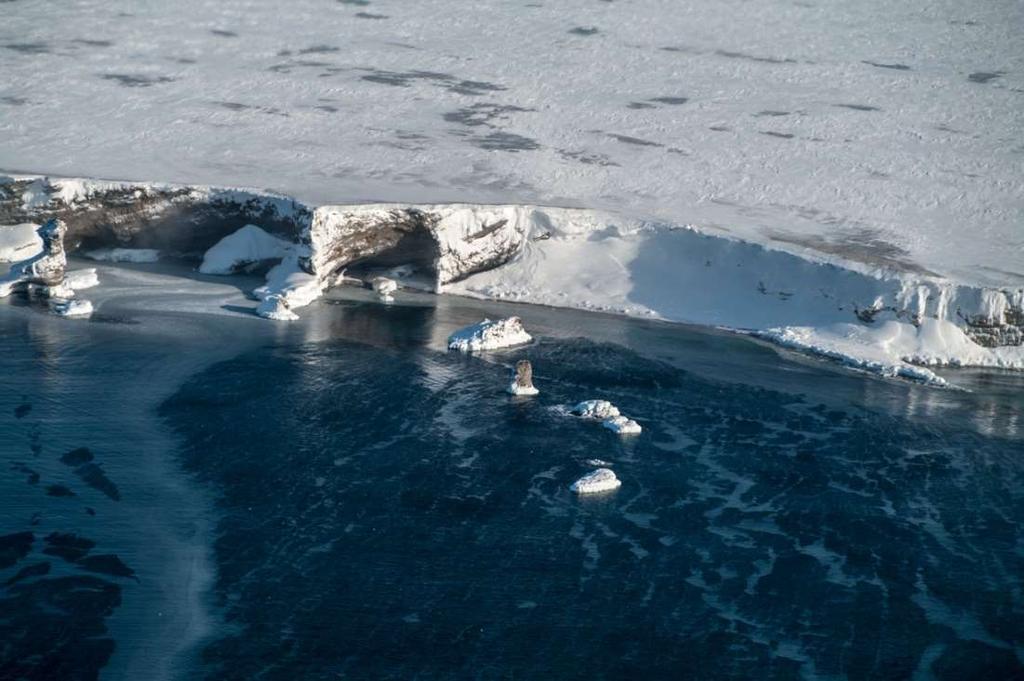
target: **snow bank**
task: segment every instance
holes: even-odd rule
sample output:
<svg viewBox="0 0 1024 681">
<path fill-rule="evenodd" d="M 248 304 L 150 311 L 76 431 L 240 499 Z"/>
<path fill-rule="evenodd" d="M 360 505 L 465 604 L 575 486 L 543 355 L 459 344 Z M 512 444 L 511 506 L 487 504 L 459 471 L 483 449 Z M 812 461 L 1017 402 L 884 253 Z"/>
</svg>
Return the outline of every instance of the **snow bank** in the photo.
<svg viewBox="0 0 1024 681">
<path fill-rule="evenodd" d="M 102 248 L 88 251 L 82 254 L 86 257 L 93 260 L 109 262 L 146 263 L 154 263 L 159 261 L 159 251 L 154 249 L 116 248 Z"/>
<path fill-rule="evenodd" d="M 289 308 L 296 308 L 308 305 L 320 297 L 327 284 L 317 277 L 306 272 L 299 266 L 297 253 L 291 252 L 277 265 L 266 274 L 266 284 L 253 290 L 253 295 L 259 300 L 264 300 L 273 295 L 278 296 L 286 302 Z"/>
<path fill-rule="evenodd" d="M 618 408 L 610 402 L 603 400 L 587 400 L 577 404 L 571 409 L 571 413 L 577 416 L 588 419 L 597 420 L 601 420 L 619 416 L 620 412 Z"/>
<path fill-rule="evenodd" d="M 621 481 L 618 479 L 613 471 L 607 468 L 599 468 L 581 477 L 568 488 L 578 494 L 590 494 L 613 490 L 621 487 Z"/>
<path fill-rule="evenodd" d="M 271 235 L 258 226 L 249 224 L 222 239 L 207 251 L 199 268 L 200 273 L 219 275 L 233 274 L 247 267 L 264 261 L 282 258 L 290 252 L 294 244 L 284 239 Z"/>
<path fill-rule="evenodd" d="M 516 316 L 503 319 L 495 321 L 486 319 L 479 323 L 459 330 L 450 335 L 448 339 L 448 349 L 464 352 L 473 352 L 505 348 L 532 342 L 532 337 L 525 330 L 520 319 Z"/>
<path fill-rule="evenodd" d="M 41 253 L 43 246 L 42 238 L 37 233 L 39 225 L 28 223 L 23 223 L 14 225 L 0 226 L 0 262 L 7 263 L 17 262 L 31 258 Z"/>
</svg>

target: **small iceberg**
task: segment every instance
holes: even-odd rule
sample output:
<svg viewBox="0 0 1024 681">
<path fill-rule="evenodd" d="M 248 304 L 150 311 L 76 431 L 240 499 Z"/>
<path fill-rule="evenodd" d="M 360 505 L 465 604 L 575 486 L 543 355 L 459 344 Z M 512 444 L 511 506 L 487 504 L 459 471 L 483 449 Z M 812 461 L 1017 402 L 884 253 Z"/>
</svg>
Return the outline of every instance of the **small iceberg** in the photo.
<svg viewBox="0 0 1024 681">
<path fill-rule="evenodd" d="M 53 299 L 50 304 L 52 311 L 60 316 L 69 317 L 89 317 L 93 312 L 93 307 L 90 301 L 82 299 Z"/>
<path fill-rule="evenodd" d="M 510 394 L 518 396 L 535 396 L 539 394 L 532 381 L 532 366 L 529 360 L 521 360 L 517 362 L 513 371 L 513 378 L 507 390 Z"/>
<path fill-rule="evenodd" d="M 571 409 L 571 413 L 577 416 L 588 419 L 597 420 L 602 420 L 620 416 L 620 411 L 616 406 L 605 400 L 587 400 L 579 403 Z"/>
<path fill-rule="evenodd" d="M 371 282 L 372 287 L 383 302 L 392 302 L 394 299 L 393 295 L 398 289 L 398 285 L 395 280 L 381 276 L 377 276 Z"/>
<path fill-rule="evenodd" d="M 516 317 L 509 318 L 493 321 L 486 319 L 479 323 L 459 330 L 449 336 L 448 341 L 448 350 L 457 350 L 463 352 L 472 352 L 504 348 L 528 343 L 532 341 L 532 337 L 525 330 L 520 319 Z"/>
<path fill-rule="evenodd" d="M 598 468 L 582 477 L 572 484 L 569 489 L 578 494 L 589 494 L 613 490 L 621 487 L 621 481 L 618 479 L 613 471 L 607 468 Z"/>
<path fill-rule="evenodd" d="M 256 314 L 260 317 L 276 321 L 291 321 L 298 320 L 299 316 L 292 311 L 287 301 L 283 296 L 276 294 L 270 294 L 264 298 L 256 308 Z"/>
<path fill-rule="evenodd" d="M 618 415 L 605 419 L 602 423 L 604 427 L 620 435 L 635 434 L 641 433 L 642 429 L 640 425 L 635 421 L 624 416 Z"/>
</svg>

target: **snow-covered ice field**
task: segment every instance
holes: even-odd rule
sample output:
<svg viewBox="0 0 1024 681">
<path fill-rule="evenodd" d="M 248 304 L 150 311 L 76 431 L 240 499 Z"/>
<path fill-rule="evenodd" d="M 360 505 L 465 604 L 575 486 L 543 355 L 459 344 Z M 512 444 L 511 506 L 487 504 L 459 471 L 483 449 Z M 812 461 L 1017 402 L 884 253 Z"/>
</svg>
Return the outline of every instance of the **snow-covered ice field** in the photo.
<svg viewBox="0 0 1024 681">
<path fill-rule="evenodd" d="M 930 301 L 908 303 L 940 318 L 955 319 L 956 305 L 988 288 L 1006 290 L 1011 305 L 1024 285 L 1024 5 L 1006 0 L 981 5 L 944 2 L 685 2 L 571 0 L 555 3 L 346 0 L 187 2 L 164 4 L 78 2 L 55 13 L 47 3 L 21 0 L 7 5 L 0 40 L 0 168 L 9 172 L 271 189 L 311 205 L 374 202 L 456 202 L 579 207 L 587 213 L 559 220 L 551 241 L 530 242 L 515 263 L 450 286 L 453 293 L 604 310 L 755 330 L 792 345 L 899 375 L 908 360 L 1024 367 L 1021 348 L 963 350 L 962 333 L 936 345 L 908 326 L 891 348 L 874 333 L 849 333 L 850 308 L 906 302 L 924 285 Z M 867 276 L 849 286 L 823 262 Z M 971 313 L 991 311 L 988 304 L 968 306 Z"/>
</svg>

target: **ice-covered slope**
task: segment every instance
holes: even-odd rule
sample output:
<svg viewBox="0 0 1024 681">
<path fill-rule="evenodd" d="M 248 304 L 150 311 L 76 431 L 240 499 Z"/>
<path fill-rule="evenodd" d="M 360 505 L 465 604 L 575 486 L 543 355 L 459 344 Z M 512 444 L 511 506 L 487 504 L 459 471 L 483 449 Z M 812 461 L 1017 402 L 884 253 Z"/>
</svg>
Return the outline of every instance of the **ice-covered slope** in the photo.
<svg viewBox="0 0 1024 681">
<path fill-rule="evenodd" d="M 801 254 L 807 250 L 982 285 L 1022 285 L 1024 236 L 1024 52 L 1019 38 L 1024 9 L 1016 0 L 969 3 L 911 1 L 645 0 L 606 2 L 579 0 L 539 3 L 372 0 L 296 0 L 280 3 L 234 0 L 147 3 L 89 0 L 60 7 L 38 0 L 5 4 L 0 39 L 0 168 L 67 175 L 268 187 L 307 202 L 481 202 L 578 206 L 675 224 L 690 224 Z"/>
</svg>

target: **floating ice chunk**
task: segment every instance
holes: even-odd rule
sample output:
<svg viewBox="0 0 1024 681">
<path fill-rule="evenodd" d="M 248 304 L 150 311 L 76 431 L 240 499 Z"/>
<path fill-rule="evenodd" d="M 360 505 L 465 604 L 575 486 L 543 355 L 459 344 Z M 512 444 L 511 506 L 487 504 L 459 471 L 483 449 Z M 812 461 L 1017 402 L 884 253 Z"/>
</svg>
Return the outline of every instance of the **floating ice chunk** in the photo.
<svg viewBox="0 0 1024 681">
<path fill-rule="evenodd" d="M 90 301 L 82 299 L 53 299 L 50 304 L 52 311 L 61 316 L 70 317 L 85 317 L 90 316 L 93 312 L 93 307 Z"/>
<path fill-rule="evenodd" d="M 206 274 L 225 275 L 234 273 L 247 266 L 264 261 L 282 258 L 290 252 L 294 244 L 286 240 L 272 235 L 255 225 L 250 224 L 225 237 L 207 251 L 199 268 L 200 272 Z"/>
<path fill-rule="evenodd" d="M 299 319 L 299 316 L 291 310 L 285 298 L 280 295 L 272 294 L 265 297 L 257 307 L 256 312 L 260 317 L 277 321 L 291 321 Z"/>
<path fill-rule="evenodd" d="M 569 489 L 574 492 L 580 494 L 588 494 L 614 490 L 621 486 L 621 481 L 618 479 L 613 471 L 607 468 L 598 468 L 582 477 L 572 484 Z"/>
<path fill-rule="evenodd" d="M 159 251 L 155 249 L 117 248 L 103 248 L 85 252 L 84 256 L 93 260 L 111 262 L 148 263 L 154 263 L 159 261 Z"/>
<path fill-rule="evenodd" d="M 0 226 L 0 262 L 17 262 L 26 260 L 40 254 L 43 248 L 43 242 L 37 231 L 39 226 L 31 223 L 23 223 L 21 224 Z"/>
<path fill-rule="evenodd" d="M 588 459 L 586 462 L 588 465 L 600 467 L 609 467 L 613 465 L 612 463 L 605 461 L 601 459 L 595 459 Z"/>
<path fill-rule="evenodd" d="M 516 316 L 494 321 L 486 319 L 479 323 L 459 330 L 449 336 L 448 341 L 448 349 L 466 352 L 471 352 L 504 348 L 531 342 L 532 338 L 525 330 L 520 319 Z"/>
<path fill-rule="evenodd" d="M 252 295 L 259 300 L 263 300 L 272 295 L 280 296 L 285 300 L 289 308 L 296 308 L 308 305 L 319 298 L 326 284 L 315 276 L 304 271 L 298 264 L 298 257 L 295 253 L 291 253 L 266 274 L 266 284 L 253 290 Z"/>
<path fill-rule="evenodd" d="M 100 284 L 95 267 L 66 272 L 63 284 L 74 291 L 82 290 L 94 287 Z"/>
<path fill-rule="evenodd" d="M 632 434 L 639 434 L 642 430 L 640 425 L 635 421 L 624 416 L 619 415 L 608 418 L 602 421 L 603 426 L 621 435 Z"/>
<path fill-rule="evenodd" d="M 609 402 L 604 400 L 587 400 L 577 404 L 571 411 L 574 415 L 589 419 L 600 420 L 616 417 L 620 415 L 619 409 Z"/>
<path fill-rule="evenodd" d="M 520 396 L 534 396 L 539 394 L 532 381 L 532 366 L 529 360 L 520 360 L 516 365 L 513 371 L 513 379 L 507 390 L 513 395 Z"/>
<path fill-rule="evenodd" d="M 398 283 L 392 279 L 382 276 L 378 276 L 373 279 L 371 283 L 374 290 L 383 301 L 389 302 L 394 300 L 392 293 L 398 290 Z"/>
</svg>

